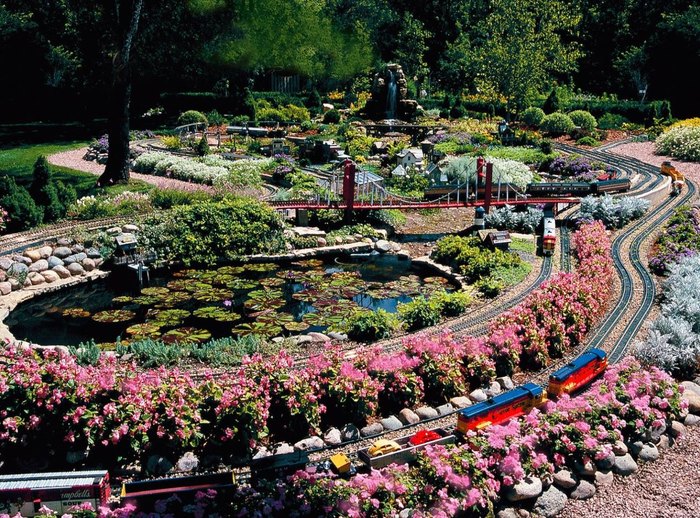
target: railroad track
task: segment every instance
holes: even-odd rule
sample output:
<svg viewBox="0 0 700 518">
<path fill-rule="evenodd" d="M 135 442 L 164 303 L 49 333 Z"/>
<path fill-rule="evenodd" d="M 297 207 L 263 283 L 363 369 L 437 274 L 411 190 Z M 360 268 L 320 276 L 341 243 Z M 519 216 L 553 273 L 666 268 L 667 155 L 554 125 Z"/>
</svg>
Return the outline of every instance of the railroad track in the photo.
<svg viewBox="0 0 700 518">
<path fill-rule="evenodd" d="M 66 236 L 66 234 L 81 229 L 88 231 L 101 229 L 123 224 L 127 222 L 129 218 L 121 217 L 107 217 L 84 222 L 68 221 L 59 223 L 28 231 L 5 235 L 0 238 L 0 255 L 7 255 L 20 252 L 33 246 L 37 246 L 51 240 Z"/>
</svg>

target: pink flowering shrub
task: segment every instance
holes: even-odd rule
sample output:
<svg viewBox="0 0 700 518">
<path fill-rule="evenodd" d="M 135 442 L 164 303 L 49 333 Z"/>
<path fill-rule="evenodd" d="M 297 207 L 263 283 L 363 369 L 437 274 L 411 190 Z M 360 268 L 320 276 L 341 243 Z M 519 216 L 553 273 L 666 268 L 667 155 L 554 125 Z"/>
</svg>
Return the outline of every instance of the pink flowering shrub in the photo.
<svg viewBox="0 0 700 518">
<path fill-rule="evenodd" d="M 547 365 L 550 358 L 561 357 L 566 350 L 580 343 L 589 329 L 604 313 L 608 290 L 613 272 L 610 256 L 611 244 L 604 227 L 599 221 L 582 226 L 572 237 L 572 244 L 576 251 L 579 263 L 576 273 L 561 273 L 543 284 L 529 295 L 522 303 L 495 319 L 490 326 L 488 344 L 492 349 L 498 372 L 502 374 L 511 374 L 517 366 L 536 369 Z"/>
<path fill-rule="evenodd" d="M 404 408 L 410 408 L 420 403 L 424 396 L 424 388 L 423 381 L 415 371 L 421 361 L 417 358 L 410 356 L 404 352 L 398 353 L 381 353 L 381 349 L 372 349 L 369 355 L 371 359 L 368 363 L 367 369 L 371 377 L 379 382 L 380 388 L 378 396 L 379 400 L 379 405 L 383 412 L 392 413 L 399 411 Z"/>
</svg>

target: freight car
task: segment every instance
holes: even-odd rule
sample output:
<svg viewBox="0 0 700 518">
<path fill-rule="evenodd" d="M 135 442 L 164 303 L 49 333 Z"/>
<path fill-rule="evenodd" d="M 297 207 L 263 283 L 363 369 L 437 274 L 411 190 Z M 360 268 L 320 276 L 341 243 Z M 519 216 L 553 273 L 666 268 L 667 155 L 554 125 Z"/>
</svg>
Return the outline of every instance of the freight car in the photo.
<svg viewBox="0 0 700 518">
<path fill-rule="evenodd" d="M 0 475 L 0 513 L 14 515 L 18 513 L 22 516 L 31 517 L 36 515 L 42 506 L 61 514 L 67 513 L 71 507 L 86 503 L 90 503 L 94 509 L 107 504 L 110 494 L 109 476 L 107 471 L 78 471 L 76 472 L 60 472 L 25 474 L 16 474 Z"/>
</svg>

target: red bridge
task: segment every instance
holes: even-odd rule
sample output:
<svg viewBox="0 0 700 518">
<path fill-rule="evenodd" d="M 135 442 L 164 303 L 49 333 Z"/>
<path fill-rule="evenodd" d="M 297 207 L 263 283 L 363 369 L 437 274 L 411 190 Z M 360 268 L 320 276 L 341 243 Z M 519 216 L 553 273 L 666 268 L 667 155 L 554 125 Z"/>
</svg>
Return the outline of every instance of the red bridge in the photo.
<svg viewBox="0 0 700 518">
<path fill-rule="evenodd" d="M 338 201 L 331 199 L 330 188 L 325 200 L 320 195 L 313 199 L 268 202 L 274 209 L 305 209 L 309 210 L 332 209 L 344 210 L 347 217 L 355 210 L 404 209 L 450 208 L 469 207 L 484 207 L 487 213 L 492 206 L 516 205 L 530 205 L 552 203 L 572 204 L 581 202 L 579 197 L 544 197 L 534 198 L 520 193 L 513 195 L 511 186 L 507 186 L 502 190 L 500 185 L 493 185 L 493 168 L 491 163 L 486 163 L 480 158 L 477 162 L 477 175 L 474 185 L 470 186 L 468 181 L 463 187 L 450 192 L 435 200 L 421 200 L 406 198 L 390 193 L 377 183 L 365 182 L 357 188 L 356 183 L 356 165 L 347 159 L 344 166 L 343 191 L 342 199 Z"/>
</svg>

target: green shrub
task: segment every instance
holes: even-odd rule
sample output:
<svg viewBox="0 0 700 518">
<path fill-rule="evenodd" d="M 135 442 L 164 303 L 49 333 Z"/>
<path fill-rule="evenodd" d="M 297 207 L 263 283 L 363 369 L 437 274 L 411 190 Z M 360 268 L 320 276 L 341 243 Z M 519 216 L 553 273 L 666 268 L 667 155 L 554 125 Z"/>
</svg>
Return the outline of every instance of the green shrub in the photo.
<svg viewBox="0 0 700 518">
<path fill-rule="evenodd" d="M 182 141 L 179 136 L 172 135 L 170 136 L 165 136 L 161 139 L 164 146 L 169 150 L 180 150 L 183 146 Z"/>
<path fill-rule="evenodd" d="M 700 161 L 700 126 L 678 126 L 670 129 L 659 136 L 656 140 L 656 153 L 658 154 L 670 156 L 677 159 L 698 162 Z"/>
<path fill-rule="evenodd" d="M 398 311 L 405 328 L 409 331 L 420 329 L 427 327 L 433 326 L 439 323 L 441 315 L 441 306 L 438 300 L 429 300 L 423 297 L 419 297 L 407 303 L 398 305 Z"/>
<path fill-rule="evenodd" d="M 574 130 L 575 124 L 568 115 L 558 112 L 556 112 L 544 117 L 541 124 L 541 129 L 546 132 L 555 135 L 560 135 L 567 134 Z"/>
<path fill-rule="evenodd" d="M 275 108 L 267 107 L 262 108 L 258 108 L 256 112 L 256 117 L 258 121 L 263 121 L 285 122 L 286 118 L 283 112 Z"/>
<path fill-rule="evenodd" d="M 460 270 L 468 282 L 476 282 L 480 279 L 488 276 L 498 268 L 510 268 L 517 267 L 522 261 L 518 255 L 500 250 L 491 250 L 483 247 L 478 238 L 472 237 L 448 236 L 438 241 L 431 257 L 437 262 L 448 265 L 455 269 Z"/>
<path fill-rule="evenodd" d="M 558 90 L 555 86 L 545 101 L 543 107 L 543 111 L 548 114 L 555 113 L 562 109 L 561 101 L 558 94 Z"/>
<path fill-rule="evenodd" d="M 37 206 L 33 199 L 25 188 L 16 184 L 15 179 L 6 175 L 0 178 L 0 205 L 7 213 L 7 232 L 16 232 L 34 227 L 42 222 L 43 212 L 41 208 Z"/>
<path fill-rule="evenodd" d="M 212 196 L 202 191 L 185 191 L 174 189 L 154 189 L 150 195 L 152 204 L 154 208 L 163 209 L 168 209 L 180 205 L 189 205 L 198 201 L 208 201 Z"/>
<path fill-rule="evenodd" d="M 216 110 L 211 110 L 213 111 L 208 112 L 205 117 L 210 125 L 219 126 L 227 124 L 227 119 Z"/>
<path fill-rule="evenodd" d="M 597 125 L 597 122 L 595 118 L 590 112 L 583 110 L 574 110 L 568 114 L 571 119 L 576 126 L 588 132 L 594 131 Z"/>
<path fill-rule="evenodd" d="M 284 248 L 283 225 L 278 214 L 266 204 L 247 198 L 233 198 L 215 202 L 198 202 L 191 205 L 179 205 L 164 214 L 153 215 L 147 218 L 142 235 L 150 248 L 158 253 L 159 257 L 165 260 L 180 260 L 186 265 L 199 264 L 213 264 L 218 260 L 234 260 L 246 255 L 277 252 Z"/>
<path fill-rule="evenodd" d="M 457 291 L 450 293 L 444 291 L 432 297 L 439 308 L 441 315 L 448 317 L 458 316 L 464 313 L 473 301 L 473 297 L 471 293 L 467 291 Z"/>
<path fill-rule="evenodd" d="M 206 136 L 203 136 L 198 142 L 195 149 L 197 155 L 202 157 L 207 155 L 210 154 L 210 150 L 208 142 Z"/>
<path fill-rule="evenodd" d="M 283 112 L 285 116 L 287 121 L 300 122 L 308 121 L 310 118 L 310 112 L 306 107 L 302 107 L 291 104 L 289 104 L 284 107 Z"/>
<path fill-rule="evenodd" d="M 501 280 L 497 278 L 489 276 L 478 280 L 474 285 L 485 297 L 492 298 L 498 296 L 502 292 L 505 287 L 505 283 Z"/>
<path fill-rule="evenodd" d="M 596 147 L 600 145 L 600 142 L 598 141 L 594 138 L 590 136 L 585 136 L 581 138 L 580 138 L 576 141 L 578 145 L 585 146 Z"/>
<path fill-rule="evenodd" d="M 335 124 L 339 123 L 341 119 L 341 115 L 339 111 L 335 109 L 332 109 L 325 113 L 323 117 L 323 124 Z"/>
<path fill-rule="evenodd" d="M 604 130 L 617 129 L 621 129 L 624 123 L 629 123 L 629 120 L 627 118 L 621 115 L 613 113 L 606 113 L 598 118 L 598 127 Z"/>
<path fill-rule="evenodd" d="M 202 112 L 194 110 L 188 110 L 181 114 L 178 118 L 178 125 L 182 126 L 183 125 L 198 123 L 203 123 L 208 125 L 208 121 L 206 116 Z"/>
<path fill-rule="evenodd" d="M 529 126 L 539 127 L 543 120 L 545 116 L 544 112 L 541 108 L 537 107 L 529 107 L 521 114 L 521 118 L 524 123 Z"/>
<path fill-rule="evenodd" d="M 388 338 L 392 335 L 398 324 L 396 316 L 381 309 L 374 311 L 361 310 L 356 312 L 348 319 L 347 326 L 347 331 L 348 337 L 352 340 L 363 342 L 371 342 L 383 339 Z"/>
</svg>

